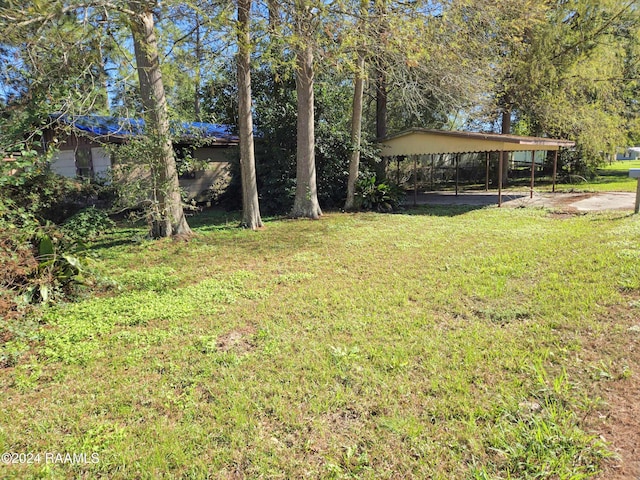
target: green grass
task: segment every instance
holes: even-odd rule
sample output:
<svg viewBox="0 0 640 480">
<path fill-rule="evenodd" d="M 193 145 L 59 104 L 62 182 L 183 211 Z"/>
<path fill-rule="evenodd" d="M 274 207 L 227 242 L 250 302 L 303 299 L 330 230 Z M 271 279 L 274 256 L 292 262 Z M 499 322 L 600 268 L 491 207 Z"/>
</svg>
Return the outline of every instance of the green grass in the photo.
<svg viewBox="0 0 640 480">
<path fill-rule="evenodd" d="M 599 168 L 596 176 L 590 179 L 579 175 L 566 175 L 559 172 L 556 187 L 556 192 L 635 192 L 637 187 L 637 179 L 629 178 L 629 168 L 640 168 L 640 160 L 633 161 L 617 161 Z M 510 178 L 506 190 L 522 191 L 530 188 L 529 170 L 525 175 L 518 178 Z M 538 175 L 535 179 L 535 190 L 541 192 L 552 192 L 552 176 L 542 176 Z M 484 184 L 463 185 L 465 190 L 484 190 Z"/>
<path fill-rule="evenodd" d="M 596 177 L 588 180 L 581 177 L 573 176 L 567 177 L 558 184 L 556 191 L 574 191 L 597 192 L 615 191 L 624 192 L 635 192 L 637 187 L 637 179 L 629 178 L 628 173 L 630 168 L 640 168 L 640 160 L 635 161 L 617 161 L 600 168 Z"/>
<path fill-rule="evenodd" d="M 619 172 L 620 175 L 624 175 L 628 174 L 628 170 L 632 168 L 640 168 L 640 160 L 629 160 L 627 161 L 616 161 L 606 165 L 599 170 L 602 172 Z"/>
<path fill-rule="evenodd" d="M 539 209 L 457 208 L 425 208 L 396 215 L 328 214 L 319 221 L 270 220 L 260 233 L 235 229 L 237 217 L 203 215 L 191 221 L 199 235 L 190 241 L 144 241 L 142 231 L 126 228 L 92 246 L 93 267 L 120 284 L 113 293 L 47 310 L 32 353 L 21 356 L 14 367 L 1 370 L 0 451 L 99 454 L 99 463 L 0 466 L 0 476 L 12 478 L 455 478 L 589 478 L 599 470 L 610 449 L 583 421 L 604 407 L 598 391 L 638 375 L 624 345 L 624 335 L 640 313 L 640 224 L 637 218 L 616 212 L 559 218 Z M 609 347 L 596 350 L 591 346 L 597 338 Z"/>
</svg>

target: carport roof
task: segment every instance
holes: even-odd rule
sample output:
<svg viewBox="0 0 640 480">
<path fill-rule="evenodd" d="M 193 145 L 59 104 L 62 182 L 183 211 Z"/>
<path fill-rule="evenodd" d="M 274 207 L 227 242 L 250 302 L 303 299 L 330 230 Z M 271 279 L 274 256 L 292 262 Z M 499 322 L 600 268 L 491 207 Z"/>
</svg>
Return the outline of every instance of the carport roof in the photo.
<svg viewBox="0 0 640 480">
<path fill-rule="evenodd" d="M 413 128 L 379 140 L 382 147 L 381 155 L 386 157 L 410 155 L 487 152 L 496 151 L 553 151 L 574 146 L 575 142 L 569 140 L 488 133 L 453 131 L 446 131 L 418 128 Z"/>
</svg>

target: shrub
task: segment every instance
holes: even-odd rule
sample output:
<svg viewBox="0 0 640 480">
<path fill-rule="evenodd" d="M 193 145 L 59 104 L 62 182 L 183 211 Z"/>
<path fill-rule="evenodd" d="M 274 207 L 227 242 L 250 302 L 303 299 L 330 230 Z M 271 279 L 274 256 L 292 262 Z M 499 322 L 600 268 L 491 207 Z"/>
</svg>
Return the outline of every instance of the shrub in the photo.
<svg viewBox="0 0 640 480">
<path fill-rule="evenodd" d="M 42 303 L 71 298 L 75 293 L 75 287 L 84 283 L 82 262 L 79 258 L 68 253 L 69 246 L 65 245 L 64 236 L 60 231 L 52 229 L 48 231 L 40 229 L 34 239 L 38 253 L 37 259 L 38 263 L 35 273 L 30 279 L 29 285 L 22 295 L 26 303 Z"/>
<path fill-rule="evenodd" d="M 9 223 L 19 226 L 36 226 L 48 221 L 59 224 L 82 209 L 98 203 L 109 203 L 112 196 L 111 187 L 74 179 L 66 178 L 51 172 L 47 164 L 48 157 L 32 151 L 26 151 L 11 161 L 0 162 L 0 217 Z"/>
<path fill-rule="evenodd" d="M 115 225 L 104 210 L 100 210 L 93 207 L 89 207 L 75 214 L 64 222 L 62 229 L 65 234 L 71 238 L 79 241 L 85 239 L 90 240 L 113 229 Z"/>
<path fill-rule="evenodd" d="M 558 165 L 560 171 L 570 175 L 584 177 L 587 179 L 593 179 L 597 174 L 597 169 L 601 162 L 590 161 L 580 149 L 573 150 L 564 150 L 560 153 Z"/>
<path fill-rule="evenodd" d="M 356 196 L 359 207 L 365 210 L 373 210 L 383 212 L 390 212 L 398 209 L 398 208 L 406 193 L 398 186 L 387 181 L 377 183 L 375 176 L 367 176 L 358 181 L 356 191 Z"/>
</svg>

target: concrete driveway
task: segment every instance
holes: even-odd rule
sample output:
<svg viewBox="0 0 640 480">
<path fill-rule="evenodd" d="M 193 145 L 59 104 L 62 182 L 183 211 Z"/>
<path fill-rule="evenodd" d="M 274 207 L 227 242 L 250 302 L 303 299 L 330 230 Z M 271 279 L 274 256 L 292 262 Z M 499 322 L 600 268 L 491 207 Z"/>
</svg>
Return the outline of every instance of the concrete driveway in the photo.
<svg viewBox="0 0 640 480">
<path fill-rule="evenodd" d="M 502 207 L 522 207 L 527 206 L 552 208 L 570 212 L 582 212 L 612 210 L 634 210 L 635 193 L 629 192 L 564 193 L 534 193 L 532 199 L 528 191 L 517 192 L 513 191 L 507 191 L 502 194 Z M 498 193 L 493 191 L 489 192 L 464 192 L 456 196 L 454 192 L 445 191 L 421 193 L 417 195 L 417 205 L 462 205 L 485 206 L 498 204 Z M 414 202 L 413 193 L 408 193 L 404 205 L 411 206 Z"/>
</svg>

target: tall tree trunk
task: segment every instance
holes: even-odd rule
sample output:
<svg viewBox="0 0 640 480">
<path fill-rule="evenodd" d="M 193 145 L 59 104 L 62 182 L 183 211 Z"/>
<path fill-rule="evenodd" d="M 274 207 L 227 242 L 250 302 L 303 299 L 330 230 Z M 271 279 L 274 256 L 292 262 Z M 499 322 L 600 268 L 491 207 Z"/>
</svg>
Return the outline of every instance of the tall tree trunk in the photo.
<svg viewBox="0 0 640 480">
<path fill-rule="evenodd" d="M 377 65 L 376 70 L 376 136 L 378 140 L 386 137 L 388 133 L 387 128 L 387 102 L 388 98 L 387 85 L 387 77 L 384 68 L 384 59 L 380 58 Z M 381 39 L 386 39 L 388 32 L 388 26 L 385 18 L 387 11 L 386 0 L 373 0 L 374 8 L 376 13 L 379 17 L 380 30 L 378 34 Z M 375 165 L 376 176 L 379 181 L 386 180 L 388 162 L 388 158 L 383 157 L 380 162 Z"/>
<path fill-rule="evenodd" d="M 202 51 L 200 28 L 200 21 L 199 14 L 196 13 L 195 23 L 196 21 L 195 32 L 196 37 L 195 50 L 196 64 L 194 74 L 195 91 L 194 94 L 194 113 L 196 121 L 201 121 L 201 104 L 200 97 L 201 75 Z"/>
<path fill-rule="evenodd" d="M 381 139 L 387 136 L 387 97 L 388 99 L 386 80 L 386 74 L 382 68 L 378 67 L 376 74 L 376 135 L 377 139 Z"/>
<path fill-rule="evenodd" d="M 511 109 L 505 106 L 503 109 L 501 119 L 501 134 L 511 134 Z M 506 151 L 502 153 L 503 157 L 502 185 L 503 187 L 507 185 L 508 181 L 509 161 L 508 162 L 510 153 Z"/>
<path fill-rule="evenodd" d="M 297 97 L 297 162 L 296 191 L 291 217 L 303 217 L 317 219 L 322 215 L 317 196 L 315 153 L 314 110 L 314 93 L 313 48 L 311 43 L 298 47 L 297 56 L 296 87 Z"/>
<path fill-rule="evenodd" d="M 510 134 L 511 132 L 511 110 L 506 108 L 505 108 L 502 113 L 501 118 L 501 133 L 504 134 Z"/>
<path fill-rule="evenodd" d="M 364 88 L 364 79 L 365 57 L 365 53 L 359 50 L 358 54 L 354 86 L 354 92 L 352 112 L 351 141 L 352 151 L 349 164 L 349 173 L 347 185 L 347 196 L 344 208 L 352 211 L 355 207 L 355 189 L 359 171 L 362 122 L 363 94 Z"/>
<path fill-rule="evenodd" d="M 133 2 L 129 3 L 131 9 L 138 12 L 130 21 L 133 38 L 136 61 L 147 133 L 154 141 L 154 147 L 150 153 L 151 163 L 151 174 L 158 179 L 159 187 L 156 193 L 158 202 L 157 209 L 151 221 L 151 235 L 156 238 L 177 235 L 187 235 L 192 233 L 187 223 L 182 206 L 177 171 L 170 133 L 165 94 L 161 75 L 152 9 L 155 2 Z"/>
<path fill-rule="evenodd" d="M 242 226 L 254 230 L 263 226 L 260 214 L 256 178 L 252 114 L 251 107 L 251 85 L 250 62 L 250 18 L 251 0 L 238 0 L 238 43 L 237 66 L 238 96 L 238 112 L 240 155 L 243 207 Z"/>
</svg>

